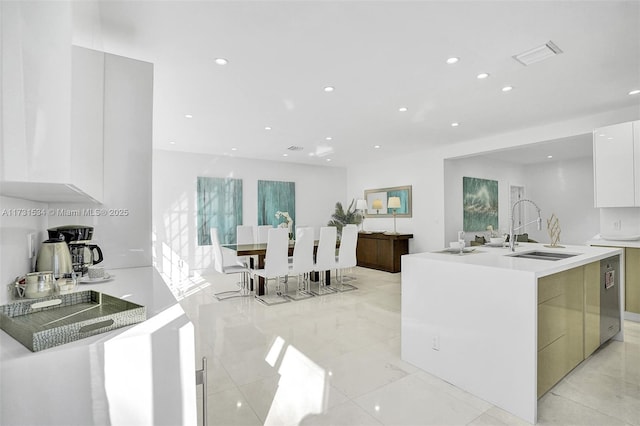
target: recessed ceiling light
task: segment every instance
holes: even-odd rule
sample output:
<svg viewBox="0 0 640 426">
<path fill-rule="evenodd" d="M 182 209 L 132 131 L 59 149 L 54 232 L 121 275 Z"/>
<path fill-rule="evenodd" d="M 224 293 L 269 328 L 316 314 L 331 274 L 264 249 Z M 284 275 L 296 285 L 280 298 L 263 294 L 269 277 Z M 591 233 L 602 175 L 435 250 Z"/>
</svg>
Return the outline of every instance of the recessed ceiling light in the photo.
<svg viewBox="0 0 640 426">
<path fill-rule="evenodd" d="M 636 90 L 633 90 L 628 93 L 629 95 L 633 95 L 640 94 L 640 90 L 638 89 L 634 89 Z"/>
<path fill-rule="evenodd" d="M 232 147 L 231 150 L 233 151 L 237 151 L 237 148 L 236 147 Z"/>
<path fill-rule="evenodd" d="M 192 117 L 193 119 L 193 115 L 189 114 L 185 114 L 185 118 L 191 119 Z"/>
<path fill-rule="evenodd" d="M 269 126 L 265 126 L 264 129 L 265 130 L 270 131 L 268 130 L 272 130 L 273 129 Z"/>
<path fill-rule="evenodd" d="M 329 158 L 326 159 L 327 162 L 331 162 L 332 160 Z"/>
<path fill-rule="evenodd" d="M 480 79 L 485 79 L 490 76 L 489 75 L 488 73 L 481 73 L 477 75 L 477 78 Z"/>
<path fill-rule="evenodd" d="M 327 86 L 322 89 L 326 92 L 332 92 L 336 89 L 335 88 L 331 86 Z"/>
<path fill-rule="evenodd" d="M 325 140 L 330 141 L 332 140 L 332 137 L 328 136 L 325 138 Z"/>
<path fill-rule="evenodd" d="M 377 149 L 381 148 L 381 146 L 379 145 L 375 145 L 374 148 Z"/>
<path fill-rule="evenodd" d="M 171 145 L 175 145 L 177 143 L 175 141 L 171 141 L 169 142 Z"/>
<path fill-rule="evenodd" d="M 400 112 L 407 112 L 408 110 L 408 108 L 406 107 L 401 107 L 397 110 Z"/>
<path fill-rule="evenodd" d="M 454 127 L 458 127 L 459 125 L 459 123 L 458 122 L 455 122 L 451 123 L 451 126 Z"/>
<path fill-rule="evenodd" d="M 289 154 L 285 153 L 281 156 L 286 157 L 288 157 L 288 155 Z"/>
<path fill-rule="evenodd" d="M 221 65 L 226 65 L 228 64 L 228 60 L 224 58 L 216 58 L 215 61 L 216 64 Z"/>
<path fill-rule="evenodd" d="M 554 157 L 552 155 L 548 155 L 547 158 L 550 159 Z"/>
<path fill-rule="evenodd" d="M 459 60 L 459 58 L 455 57 L 451 57 L 446 60 L 447 65 L 448 64 L 454 64 L 458 62 Z"/>
<path fill-rule="evenodd" d="M 503 92 L 507 92 L 512 90 L 514 88 L 511 86 L 506 86 L 501 89 Z"/>
</svg>

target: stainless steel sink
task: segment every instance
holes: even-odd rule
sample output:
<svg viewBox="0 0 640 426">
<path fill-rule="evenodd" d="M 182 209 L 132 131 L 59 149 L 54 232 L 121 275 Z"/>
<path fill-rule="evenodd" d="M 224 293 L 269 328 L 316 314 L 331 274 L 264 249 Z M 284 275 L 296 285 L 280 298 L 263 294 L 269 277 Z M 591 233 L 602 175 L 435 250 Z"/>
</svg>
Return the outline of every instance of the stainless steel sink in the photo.
<svg viewBox="0 0 640 426">
<path fill-rule="evenodd" d="M 526 252 L 509 255 L 507 256 L 513 257 L 531 259 L 541 260 L 556 261 L 576 256 L 579 254 L 563 253 L 553 252 L 535 251 L 530 252 Z"/>
</svg>

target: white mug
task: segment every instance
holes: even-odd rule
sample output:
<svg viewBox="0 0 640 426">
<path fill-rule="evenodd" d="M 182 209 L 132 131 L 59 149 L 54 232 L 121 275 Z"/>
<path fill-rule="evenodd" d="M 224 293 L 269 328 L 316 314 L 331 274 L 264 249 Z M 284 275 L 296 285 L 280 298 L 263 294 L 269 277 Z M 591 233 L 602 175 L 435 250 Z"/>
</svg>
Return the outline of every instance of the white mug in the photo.
<svg viewBox="0 0 640 426">
<path fill-rule="evenodd" d="M 105 271 L 103 266 L 97 266 L 93 265 L 95 266 L 89 266 L 88 269 L 88 277 L 91 279 L 99 279 L 104 278 L 105 274 Z"/>
</svg>

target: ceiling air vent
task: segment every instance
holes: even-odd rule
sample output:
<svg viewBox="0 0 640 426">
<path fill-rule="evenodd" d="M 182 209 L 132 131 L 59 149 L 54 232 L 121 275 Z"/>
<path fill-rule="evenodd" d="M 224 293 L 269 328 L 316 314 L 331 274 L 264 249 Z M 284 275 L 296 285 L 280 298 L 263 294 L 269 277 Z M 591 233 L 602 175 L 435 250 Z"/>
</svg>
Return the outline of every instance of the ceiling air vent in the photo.
<svg viewBox="0 0 640 426">
<path fill-rule="evenodd" d="M 516 55 L 513 58 L 524 65 L 527 66 L 533 63 L 541 61 L 562 53 L 562 50 L 551 41 L 550 41 L 545 44 Z"/>
<path fill-rule="evenodd" d="M 287 149 L 291 151 L 301 151 L 305 148 L 299 146 L 295 146 L 293 145 L 287 148 Z"/>
</svg>

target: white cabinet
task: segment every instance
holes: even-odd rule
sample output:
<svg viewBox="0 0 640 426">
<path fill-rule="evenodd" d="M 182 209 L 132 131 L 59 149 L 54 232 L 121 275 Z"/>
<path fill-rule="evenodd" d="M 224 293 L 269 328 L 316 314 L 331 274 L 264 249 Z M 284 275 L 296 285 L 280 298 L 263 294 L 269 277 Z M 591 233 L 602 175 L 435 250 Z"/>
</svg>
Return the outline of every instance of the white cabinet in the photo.
<svg viewBox="0 0 640 426">
<path fill-rule="evenodd" d="M 0 195 L 37 201 L 102 201 L 102 145 L 103 65 L 99 56 L 86 49 L 72 47 L 72 10 L 69 2 L 48 2 L 36 5 L 28 2 L 0 2 L 2 51 L 1 100 Z"/>
<path fill-rule="evenodd" d="M 640 121 L 617 124 L 601 128 L 595 130 L 593 135 L 594 147 L 594 169 L 595 207 L 629 207 L 640 206 Z"/>
</svg>

